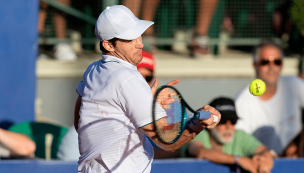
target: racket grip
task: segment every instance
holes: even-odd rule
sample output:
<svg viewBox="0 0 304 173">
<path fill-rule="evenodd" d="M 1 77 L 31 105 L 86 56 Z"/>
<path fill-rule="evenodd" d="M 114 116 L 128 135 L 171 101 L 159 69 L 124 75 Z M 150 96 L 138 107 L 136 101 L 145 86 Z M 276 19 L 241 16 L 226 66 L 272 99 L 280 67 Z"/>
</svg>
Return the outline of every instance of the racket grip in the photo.
<svg viewBox="0 0 304 173">
<path fill-rule="evenodd" d="M 210 118 L 211 114 L 210 112 L 206 111 L 197 111 L 198 119 L 201 120 L 205 120 Z"/>
</svg>

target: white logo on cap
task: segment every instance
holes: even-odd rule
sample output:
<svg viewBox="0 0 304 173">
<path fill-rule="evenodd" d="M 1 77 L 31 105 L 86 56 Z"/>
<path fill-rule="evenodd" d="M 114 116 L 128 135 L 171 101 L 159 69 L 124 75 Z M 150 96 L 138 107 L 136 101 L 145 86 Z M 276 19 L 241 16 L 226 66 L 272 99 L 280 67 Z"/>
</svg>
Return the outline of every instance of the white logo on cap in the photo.
<svg viewBox="0 0 304 173">
<path fill-rule="evenodd" d="M 216 108 L 218 111 L 235 111 L 235 107 L 232 105 L 217 105 Z"/>
</svg>

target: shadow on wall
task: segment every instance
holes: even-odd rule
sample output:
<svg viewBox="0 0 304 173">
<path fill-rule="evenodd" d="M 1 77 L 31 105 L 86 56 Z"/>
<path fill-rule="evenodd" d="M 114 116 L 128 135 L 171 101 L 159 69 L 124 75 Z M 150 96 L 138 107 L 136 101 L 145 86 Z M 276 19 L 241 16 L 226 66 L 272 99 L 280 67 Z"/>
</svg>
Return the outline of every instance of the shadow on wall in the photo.
<svg viewBox="0 0 304 173">
<path fill-rule="evenodd" d="M 276 151 L 281 151 L 283 147 L 279 137 L 276 133 L 273 127 L 269 126 L 263 126 L 259 128 L 252 134 L 254 136 L 267 147 L 267 148 L 272 149 Z M 275 146 L 272 144 L 276 144 Z M 280 154 L 279 152 L 278 154 Z"/>
</svg>

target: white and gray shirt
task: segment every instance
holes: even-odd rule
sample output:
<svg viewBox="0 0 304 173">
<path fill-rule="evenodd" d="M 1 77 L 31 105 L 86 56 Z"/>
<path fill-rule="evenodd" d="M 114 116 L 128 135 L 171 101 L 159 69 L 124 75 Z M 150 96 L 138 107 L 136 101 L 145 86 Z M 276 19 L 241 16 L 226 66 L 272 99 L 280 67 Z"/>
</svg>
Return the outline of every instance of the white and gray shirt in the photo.
<svg viewBox="0 0 304 173">
<path fill-rule="evenodd" d="M 102 59 L 93 63 L 88 67 L 83 76 L 83 81 L 78 84 L 77 91 L 82 98 L 82 102 L 79 114 L 80 116 L 78 127 L 79 148 L 81 156 L 78 163 L 78 172 L 117 172 L 121 173 L 126 172 L 139 173 L 146 172 L 150 172 L 154 155 L 153 148 L 146 135 L 140 128 L 152 122 L 152 103 L 153 97 L 150 88 L 135 66 L 130 63 L 116 57 L 107 55 L 102 55 Z M 161 115 L 158 118 L 165 116 Z"/>
</svg>

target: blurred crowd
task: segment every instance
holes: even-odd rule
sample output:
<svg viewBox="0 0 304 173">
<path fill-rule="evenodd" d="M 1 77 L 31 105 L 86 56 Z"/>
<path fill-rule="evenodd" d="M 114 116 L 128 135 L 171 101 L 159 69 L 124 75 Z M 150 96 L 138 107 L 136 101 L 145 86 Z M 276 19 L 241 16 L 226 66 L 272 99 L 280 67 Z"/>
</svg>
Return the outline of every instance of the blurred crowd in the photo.
<svg viewBox="0 0 304 173">
<path fill-rule="evenodd" d="M 183 51 L 189 53 L 190 57 L 199 58 L 205 58 L 218 53 L 220 45 L 209 42 L 212 41 L 229 41 L 229 38 L 243 38 L 248 40 L 246 44 L 250 47 L 234 43 L 229 48 L 250 50 L 255 43 L 252 45 L 250 39 L 272 38 L 278 38 L 286 55 L 303 54 L 303 39 L 301 29 L 297 26 L 301 25 L 301 18 L 294 17 L 293 13 L 299 5 L 295 0 L 262 1 L 220 0 L 174 1 L 146 0 L 121 0 L 119 1 L 114 1 L 109 5 L 120 4 L 127 6 L 140 19 L 157 22 L 143 33 L 144 49 L 150 52 L 155 53 L 157 49 L 161 49 Z M 56 2 L 64 6 L 66 10 L 58 9 L 55 4 L 50 5 L 43 1 L 40 2 L 40 7 L 38 25 L 38 29 L 40 40 L 40 54 L 39 58 L 54 58 L 60 60 L 76 60 L 78 56 L 85 50 L 96 51 L 99 53 L 98 42 L 93 42 L 83 41 L 81 39 L 88 39 L 92 38 L 96 39 L 93 31 L 95 27 L 87 21 L 76 17 L 71 11 L 82 13 L 83 17 L 91 17 L 96 19 L 102 10 L 107 7 L 107 2 L 93 1 L 84 5 L 78 0 L 57 0 Z M 163 38 L 174 38 L 168 43 L 164 43 Z M 49 38 L 55 38 L 51 43 L 47 43 Z"/>
<path fill-rule="evenodd" d="M 216 94 L 209 104 L 217 109 L 223 115 L 220 122 L 213 130 L 204 130 L 191 142 L 174 153 L 167 153 L 155 146 L 155 159 L 174 158 L 184 157 L 210 160 L 215 163 L 229 165 L 234 169 L 252 172 L 270 172 L 273 167 L 273 159 L 282 157 L 295 158 L 304 157 L 304 132 L 303 128 L 304 86 L 303 61 L 299 62 L 299 76 L 280 76 L 284 62 L 284 47 L 270 40 L 265 40 L 255 47 L 252 54 L 255 77 L 263 80 L 266 84 L 266 92 L 260 96 L 251 95 L 247 86 L 233 98 L 227 98 Z M 77 161 L 80 155 L 78 148 L 78 135 L 74 127 L 69 128 L 38 122 L 25 122 L 0 128 L 0 158 L 5 159 L 21 158 L 34 159 L 56 159 Z M 189 47 L 193 56 L 197 57 L 208 53 L 208 32 L 213 14 L 220 0 L 199 0 L 196 22 Z M 77 60 L 77 55 L 71 46 L 65 41 L 66 37 L 67 21 L 63 12 L 55 11 L 53 19 L 57 38 L 64 40 L 55 45 L 54 57 L 59 60 Z M 137 65 L 138 70 L 150 86 L 155 78 L 155 61 L 154 56 L 157 46 L 154 32 L 155 28 L 151 27 L 142 36 L 151 49 L 143 51 L 143 61 Z M 285 43 L 299 41 L 292 38 L 286 40 L 286 35 L 293 35 L 295 29 L 290 20 L 285 8 L 281 8 L 285 5 L 292 6 L 291 1 L 287 1 L 273 11 L 273 28 L 276 35 L 285 39 Z M 135 15 L 145 20 L 153 21 L 157 7 L 161 3 L 160 0 L 122 0 L 122 4 L 130 8 Z M 44 31 L 44 24 L 47 16 L 46 10 L 50 6 L 41 0 L 40 6 L 38 32 L 42 35 Z M 223 18 L 223 26 L 230 32 L 234 31 L 233 22 L 233 16 L 227 16 Z M 71 5 L 71 0 L 56 0 L 67 6 Z M 303 47 L 299 46 L 294 52 L 302 53 Z M 250 20 L 256 20 L 253 13 Z"/>
</svg>

